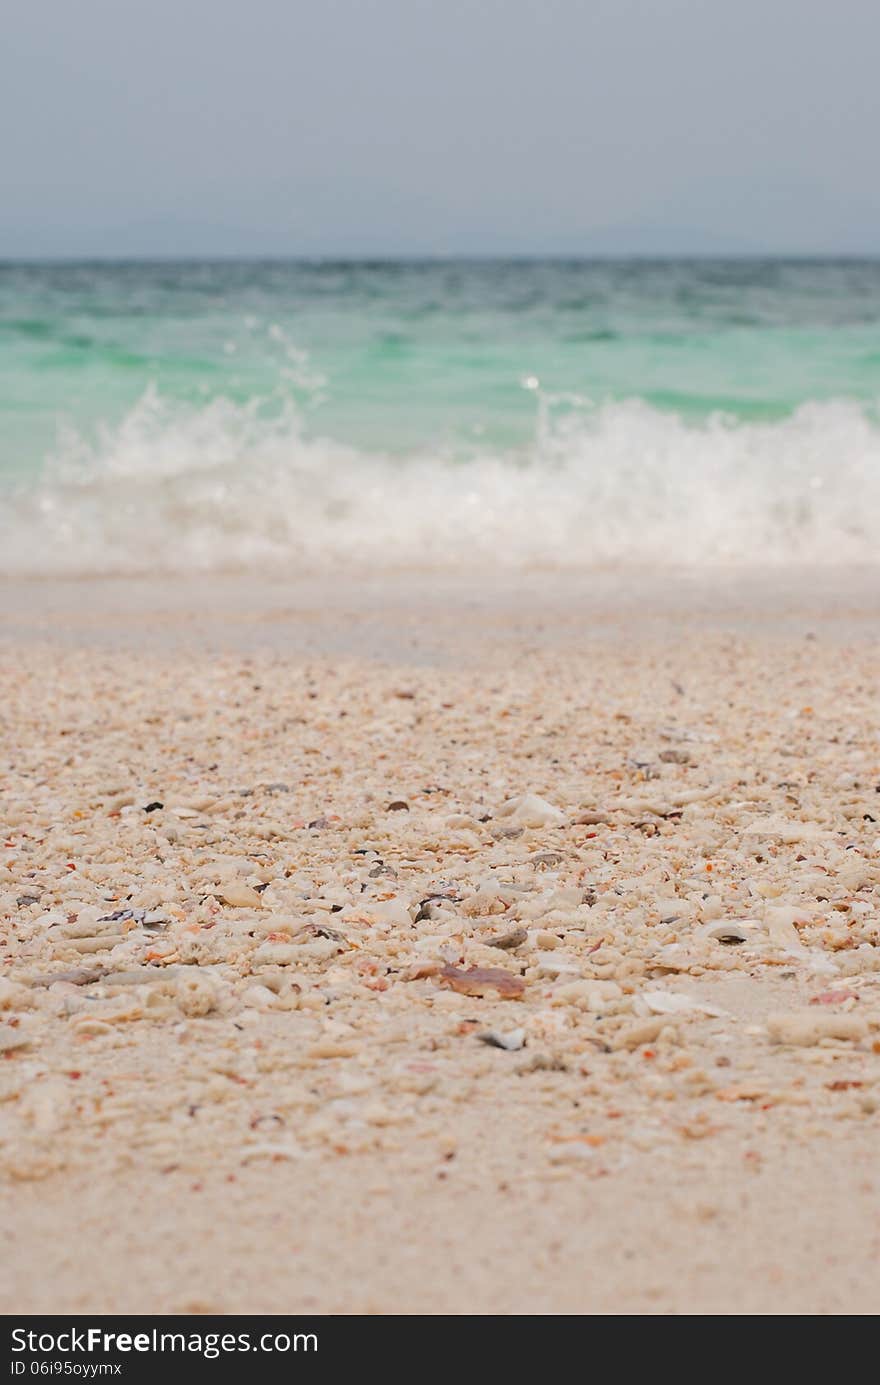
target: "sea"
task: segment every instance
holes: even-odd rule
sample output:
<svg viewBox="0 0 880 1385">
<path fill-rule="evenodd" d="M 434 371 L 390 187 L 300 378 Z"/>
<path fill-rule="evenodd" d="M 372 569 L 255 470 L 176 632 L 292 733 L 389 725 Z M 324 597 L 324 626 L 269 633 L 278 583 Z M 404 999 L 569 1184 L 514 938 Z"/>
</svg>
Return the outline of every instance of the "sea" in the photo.
<svg viewBox="0 0 880 1385">
<path fill-rule="evenodd" d="M 9 575 L 194 573 L 233 570 L 349 572 L 397 569 L 563 569 L 624 565 L 811 564 L 874 563 L 880 556 L 880 260 L 699 260 L 55 263 L 0 265 L 0 570 Z"/>
</svg>

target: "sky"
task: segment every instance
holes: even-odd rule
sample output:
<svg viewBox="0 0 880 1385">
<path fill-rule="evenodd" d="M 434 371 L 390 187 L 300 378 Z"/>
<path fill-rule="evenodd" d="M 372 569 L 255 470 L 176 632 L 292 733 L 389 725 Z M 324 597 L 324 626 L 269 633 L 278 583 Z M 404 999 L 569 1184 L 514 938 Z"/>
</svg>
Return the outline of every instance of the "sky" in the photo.
<svg viewBox="0 0 880 1385">
<path fill-rule="evenodd" d="M 880 253 L 880 191 L 876 146 L 880 120 L 880 4 L 872 0 L 502 0 L 5 0 L 0 57 L 0 257 L 264 255 L 346 256 L 491 254 Z"/>
</svg>

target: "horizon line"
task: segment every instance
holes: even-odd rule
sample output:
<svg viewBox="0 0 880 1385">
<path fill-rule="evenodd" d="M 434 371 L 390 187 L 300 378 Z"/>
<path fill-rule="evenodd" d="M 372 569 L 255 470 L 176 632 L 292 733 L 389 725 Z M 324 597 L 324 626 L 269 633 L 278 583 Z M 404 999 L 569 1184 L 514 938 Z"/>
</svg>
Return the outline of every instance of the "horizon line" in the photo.
<svg viewBox="0 0 880 1385">
<path fill-rule="evenodd" d="M 31 267 L 154 264 L 257 264 L 337 265 L 523 263 L 678 263 L 696 261 L 736 263 L 740 262 L 869 263 L 880 261 L 880 251 L 784 251 L 780 250 L 764 251 L 750 249 L 725 252 L 710 250 L 701 251 L 559 252 L 522 251 L 518 252 L 371 252 L 367 253 L 283 252 L 132 252 L 125 254 L 58 254 L 32 255 L 0 253 L 0 267 Z"/>
</svg>

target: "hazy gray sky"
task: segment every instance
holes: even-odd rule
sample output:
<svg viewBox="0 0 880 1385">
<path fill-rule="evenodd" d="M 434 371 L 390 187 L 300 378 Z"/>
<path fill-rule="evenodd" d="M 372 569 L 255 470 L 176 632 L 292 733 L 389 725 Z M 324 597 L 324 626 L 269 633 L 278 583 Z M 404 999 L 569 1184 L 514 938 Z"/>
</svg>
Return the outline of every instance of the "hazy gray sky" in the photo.
<svg viewBox="0 0 880 1385">
<path fill-rule="evenodd" d="M 728 250 L 880 251 L 880 184 L 876 144 L 880 130 L 880 2 L 870 0 L 313 0 L 5 0 L 0 41 L 0 120 L 3 132 L 0 255 L 301 254 Z"/>
</svg>

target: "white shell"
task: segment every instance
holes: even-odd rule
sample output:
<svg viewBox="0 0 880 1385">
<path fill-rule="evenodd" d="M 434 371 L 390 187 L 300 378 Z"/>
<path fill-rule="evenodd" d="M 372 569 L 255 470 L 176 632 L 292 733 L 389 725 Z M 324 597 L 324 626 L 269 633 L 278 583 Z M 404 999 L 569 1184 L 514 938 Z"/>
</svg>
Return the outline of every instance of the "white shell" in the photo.
<svg viewBox="0 0 880 1385">
<path fill-rule="evenodd" d="M 496 817 L 509 819 L 511 824 L 526 827 L 557 826 L 565 823 L 565 816 L 558 808 L 534 794 L 526 794 L 506 801 L 497 811 Z"/>
<path fill-rule="evenodd" d="M 744 942 L 749 940 L 752 930 L 757 926 L 747 921 L 721 920 L 712 922 L 701 930 L 702 936 L 722 942 Z"/>
</svg>

